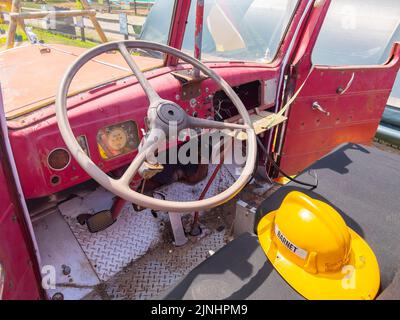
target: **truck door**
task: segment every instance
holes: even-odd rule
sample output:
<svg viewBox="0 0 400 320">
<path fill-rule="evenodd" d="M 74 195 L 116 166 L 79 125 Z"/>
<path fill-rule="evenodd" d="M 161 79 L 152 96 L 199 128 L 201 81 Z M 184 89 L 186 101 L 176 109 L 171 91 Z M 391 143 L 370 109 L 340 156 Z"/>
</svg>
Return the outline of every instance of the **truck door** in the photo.
<svg viewBox="0 0 400 320">
<path fill-rule="evenodd" d="M 302 33 L 302 37 L 293 57 L 286 91 L 288 98 L 304 83 L 303 88 L 288 111 L 288 122 L 281 127 L 274 141 L 272 150 L 280 161 L 281 168 L 289 174 L 296 174 L 343 142 L 370 144 L 374 136 L 400 66 L 400 44 L 393 42 L 399 39 L 400 2 L 396 0 L 375 1 L 371 0 L 349 0 L 321 1 L 317 0 Z"/>
<path fill-rule="evenodd" d="M 6 134 L 6 125 L 0 87 L 0 118 L 1 122 L 0 131 L 0 299 L 27 299 L 31 300 L 43 297 L 40 287 L 41 278 L 32 240 L 20 200 L 15 178 L 13 171 L 11 160 L 8 153 L 9 148 L 7 148 L 8 140 Z"/>
</svg>

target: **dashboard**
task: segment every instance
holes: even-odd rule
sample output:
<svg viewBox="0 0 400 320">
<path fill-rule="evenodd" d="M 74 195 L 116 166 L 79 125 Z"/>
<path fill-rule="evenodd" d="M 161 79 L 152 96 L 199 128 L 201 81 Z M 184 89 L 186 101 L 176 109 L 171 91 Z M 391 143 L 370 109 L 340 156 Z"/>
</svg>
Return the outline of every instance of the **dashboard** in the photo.
<svg viewBox="0 0 400 320">
<path fill-rule="evenodd" d="M 69 98 L 68 103 L 68 113 L 72 129 L 80 145 L 95 164 L 111 175 L 119 176 L 119 170 L 130 163 L 136 154 L 139 143 L 146 129 L 145 120 L 149 102 L 135 78 L 129 77 Z M 31 199 L 50 195 L 91 179 L 71 156 L 60 135 L 54 113 L 54 104 L 8 122 L 10 138 L 25 197 Z M 236 109 L 226 96 L 211 79 L 205 79 L 192 91 L 171 73 L 171 68 L 162 68 L 146 73 L 152 85 L 161 97 L 176 102 L 190 115 L 222 121 L 234 121 L 239 118 Z M 276 69 L 256 66 L 250 67 L 241 65 L 220 67 L 210 66 L 234 88 L 248 110 L 252 111 L 256 108 L 265 109 L 273 107 L 276 90 L 276 79 L 278 74 Z"/>
<path fill-rule="evenodd" d="M 261 98 L 262 94 L 261 89 L 261 81 L 256 81 L 248 82 L 235 87 L 234 90 L 244 104 L 247 110 L 252 110 L 262 105 L 261 102 Z M 235 117 L 239 114 L 236 108 L 222 89 L 214 94 L 213 99 L 214 120 L 218 121 L 222 121 L 230 119 Z"/>
</svg>

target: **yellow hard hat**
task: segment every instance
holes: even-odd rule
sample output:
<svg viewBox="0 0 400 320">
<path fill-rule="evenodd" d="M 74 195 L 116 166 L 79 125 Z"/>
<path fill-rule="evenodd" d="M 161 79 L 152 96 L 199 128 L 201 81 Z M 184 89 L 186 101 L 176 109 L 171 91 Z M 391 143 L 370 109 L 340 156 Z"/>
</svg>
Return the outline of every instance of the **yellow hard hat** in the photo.
<svg viewBox="0 0 400 320">
<path fill-rule="evenodd" d="M 280 274 L 295 290 L 308 299 L 373 299 L 379 290 L 380 282 L 380 274 L 377 259 L 369 246 L 358 234 L 348 227 L 339 213 L 327 203 L 312 198 L 303 193 L 296 191 L 292 191 L 287 195 L 278 209 L 264 216 L 258 224 L 258 235 L 261 246 L 274 267 Z"/>
</svg>

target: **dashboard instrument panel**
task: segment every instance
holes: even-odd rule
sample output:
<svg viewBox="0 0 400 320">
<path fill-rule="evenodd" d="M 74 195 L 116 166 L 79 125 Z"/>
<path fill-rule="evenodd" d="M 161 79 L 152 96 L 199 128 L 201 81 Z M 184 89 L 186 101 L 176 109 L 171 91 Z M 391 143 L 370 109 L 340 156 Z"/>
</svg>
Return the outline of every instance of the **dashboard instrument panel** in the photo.
<svg viewBox="0 0 400 320">
<path fill-rule="evenodd" d="M 107 160 L 129 153 L 135 150 L 138 146 L 140 142 L 138 134 L 138 129 L 136 124 L 133 120 L 124 122 L 105 127 L 101 129 L 97 132 L 97 143 L 99 152 L 102 159 Z"/>
<path fill-rule="evenodd" d="M 83 150 L 99 168 L 112 174 L 130 163 L 135 155 L 143 132 L 146 128 L 146 117 L 148 109 L 148 101 L 136 79 L 130 79 L 116 82 L 114 87 L 107 87 L 91 92 L 87 92 L 68 98 L 71 104 L 70 113 L 71 126 L 78 142 Z M 11 142 L 16 154 L 15 158 L 25 197 L 29 199 L 44 197 L 77 185 L 91 179 L 70 155 L 60 134 L 52 105 L 20 118 L 7 122 Z M 163 98 L 176 102 L 190 115 L 194 113 L 200 118 L 208 118 L 222 121 L 231 116 L 235 117 L 235 112 L 218 86 L 209 79 L 205 79 L 198 88 L 200 91 L 194 104 L 189 100 L 182 98 L 182 84 L 168 72 L 155 76 L 153 82 L 155 90 L 160 93 Z M 230 66 L 217 68 L 220 76 L 230 83 L 242 99 L 247 109 L 255 107 L 263 100 L 260 96 L 264 89 L 263 80 L 277 77 L 276 71 L 262 67 L 246 68 Z M 27 160 L 31 165 L 27 166 Z"/>
</svg>

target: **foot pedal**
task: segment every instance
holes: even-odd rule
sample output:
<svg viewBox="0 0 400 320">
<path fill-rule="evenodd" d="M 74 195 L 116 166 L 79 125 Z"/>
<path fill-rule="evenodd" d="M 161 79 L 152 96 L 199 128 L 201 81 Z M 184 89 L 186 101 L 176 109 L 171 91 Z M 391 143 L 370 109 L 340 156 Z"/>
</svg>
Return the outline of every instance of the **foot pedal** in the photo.
<svg viewBox="0 0 400 320">
<path fill-rule="evenodd" d="M 113 224 L 116 220 L 117 219 L 113 219 L 111 212 L 109 210 L 105 210 L 97 213 L 89 217 L 86 221 L 86 222 L 89 232 L 94 233 L 101 231 L 107 228 Z"/>
</svg>

